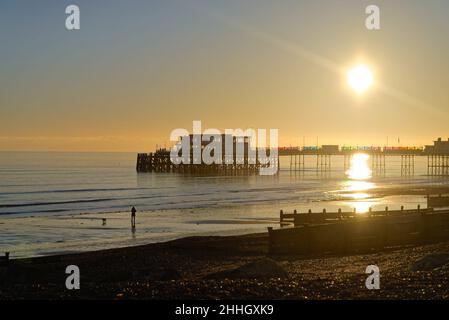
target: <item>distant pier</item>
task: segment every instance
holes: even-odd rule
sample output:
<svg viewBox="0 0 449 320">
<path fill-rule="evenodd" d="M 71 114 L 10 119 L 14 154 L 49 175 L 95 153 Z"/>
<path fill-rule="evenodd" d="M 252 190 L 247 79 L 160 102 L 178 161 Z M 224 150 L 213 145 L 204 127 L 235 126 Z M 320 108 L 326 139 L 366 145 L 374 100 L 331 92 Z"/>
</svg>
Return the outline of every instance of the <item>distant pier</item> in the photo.
<svg viewBox="0 0 449 320">
<path fill-rule="evenodd" d="M 383 173 L 386 169 L 386 157 L 393 156 L 397 156 L 401 157 L 401 175 L 410 175 L 414 174 L 415 166 L 415 157 L 427 157 L 427 174 L 431 176 L 449 176 L 449 139 L 445 142 L 440 138 L 432 144 L 421 148 L 417 147 L 377 147 L 373 146 L 367 147 L 350 147 L 335 145 L 328 145 L 308 147 L 289 147 L 279 148 L 279 157 L 290 157 L 290 171 L 301 171 L 306 170 L 305 161 L 306 156 L 316 158 L 316 171 L 329 171 L 332 166 L 332 159 L 337 156 L 343 157 L 344 170 L 348 169 L 350 165 L 351 159 L 356 153 L 363 153 L 371 156 L 371 169 L 376 173 Z"/>
</svg>

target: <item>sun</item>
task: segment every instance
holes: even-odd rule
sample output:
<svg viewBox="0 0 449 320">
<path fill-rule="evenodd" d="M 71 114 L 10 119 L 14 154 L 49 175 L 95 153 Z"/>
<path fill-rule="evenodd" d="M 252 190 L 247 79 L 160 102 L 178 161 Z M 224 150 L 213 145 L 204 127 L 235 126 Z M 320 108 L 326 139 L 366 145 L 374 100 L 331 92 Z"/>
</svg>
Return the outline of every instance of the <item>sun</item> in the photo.
<svg viewBox="0 0 449 320">
<path fill-rule="evenodd" d="M 358 65 L 348 71 L 347 76 L 347 80 L 349 85 L 356 93 L 361 94 L 367 91 L 372 85 L 374 81 L 372 72 L 367 66 L 363 65 Z"/>
</svg>

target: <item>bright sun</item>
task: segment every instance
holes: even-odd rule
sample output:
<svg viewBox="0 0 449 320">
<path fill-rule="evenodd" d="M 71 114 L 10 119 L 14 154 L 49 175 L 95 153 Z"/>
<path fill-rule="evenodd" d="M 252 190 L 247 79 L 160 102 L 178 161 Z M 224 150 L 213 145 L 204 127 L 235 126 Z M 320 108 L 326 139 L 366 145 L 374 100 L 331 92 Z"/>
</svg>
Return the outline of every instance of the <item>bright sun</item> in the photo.
<svg viewBox="0 0 449 320">
<path fill-rule="evenodd" d="M 364 65 L 358 65 L 348 71 L 347 76 L 347 80 L 349 85 L 356 93 L 361 94 L 369 89 L 373 83 L 373 77 L 372 73 L 368 67 Z"/>
</svg>

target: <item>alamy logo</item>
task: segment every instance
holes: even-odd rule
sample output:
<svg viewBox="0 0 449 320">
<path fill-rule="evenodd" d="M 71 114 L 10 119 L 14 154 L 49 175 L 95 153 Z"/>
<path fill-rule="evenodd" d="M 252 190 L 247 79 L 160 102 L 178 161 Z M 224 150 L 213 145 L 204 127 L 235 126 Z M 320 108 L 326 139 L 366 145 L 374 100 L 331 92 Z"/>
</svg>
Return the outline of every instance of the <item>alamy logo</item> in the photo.
<svg viewBox="0 0 449 320">
<path fill-rule="evenodd" d="M 78 6 L 76 5 L 70 5 L 66 7 L 65 13 L 69 15 L 66 19 L 66 23 L 65 23 L 67 31 L 68 30 L 80 30 L 80 10 Z"/>
<path fill-rule="evenodd" d="M 369 5 L 371 6 L 366 7 L 365 12 L 368 16 L 365 21 L 365 25 L 368 30 L 380 30 L 380 9 L 378 6 L 374 5 Z"/>
<path fill-rule="evenodd" d="M 170 137 L 170 141 L 177 143 L 172 147 L 170 154 L 170 159 L 172 163 L 176 165 L 183 164 L 202 164 L 209 165 L 213 164 L 222 165 L 260 165 L 259 175 L 272 175 L 278 172 L 278 129 L 269 129 L 269 144 L 267 144 L 267 129 L 248 129 L 244 130 L 240 129 L 225 129 L 224 135 L 217 129 L 210 128 L 202 132 L 201 121 L 193 121 L 193 134 L 190 134 L 188 130 L 179 128 L 172 131 Z"/>
<path fill-rule="evenodd" d="M 378 266 L 374 265 L 368 265 L 365 271 L 366 274 L 370 274 L 367 278 L 365 284 L 367 289 L 370 290 L 379 290 L 380 288 L 380 271 Z"/>
<path fill-rule="evenodd" d="M 80 288 L 80 271 L 78 266 L 74 265 L 70 265 L 66 267 L 65 273 L 70 275 L 66 278 L 65 286 L 66 285 L 67 290 L 79 290 Z"/>
</svg>

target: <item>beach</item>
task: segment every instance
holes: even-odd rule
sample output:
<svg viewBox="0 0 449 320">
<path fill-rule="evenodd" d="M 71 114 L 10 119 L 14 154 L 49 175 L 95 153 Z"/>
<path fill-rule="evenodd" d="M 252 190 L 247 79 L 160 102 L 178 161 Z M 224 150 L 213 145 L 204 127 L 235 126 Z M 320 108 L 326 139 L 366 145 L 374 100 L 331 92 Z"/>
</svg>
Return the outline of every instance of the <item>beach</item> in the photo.
<svg viewBox="0 0 449 320">
<path fill-rule="evenodd" d="M 74 254 L 23 259 L 10 261 L 10 265 L 0 267 L 0 299 L 288 299 L 312 300 L 319 299 L 449 299 L 449 261 L 435 261 L 413 268 L 417 261 L 430 255 L 449 252 L 449 242 L 389 249 L 381 252 L 369 252 L 346 255 L 267 255 L 267 233 L 260 233 L 238 236 L 218 237 L 214 236 L 190 237 L 162 243 Z M 67 290 L 64 285 L 66 277 L 65 268 L 69 265 L 78 265 L 81 276 L 81 290 Z M 380 290 L 369 290 L 365 287 L 366 267 L 374 264 L 380 268 Z M 240 269 L 248 264 L 253 267 Z"/>
<path fill-rule="evenodd" d="M 325 174 L 311 169 L 300 172 L 281 171 L 275 176 L 225 177 L 187 176 L 172 174 L 135 174 L 133 154 L 68 154 L 62 153 L 34 154 L 31 163 L 27 153 L 9 153 L 2 160 L 0 168 L 0 227 L 1 237 L 0 252 L 9 252 L 11 261 L 0 267 L 0 298 L 5 299 L 287 299 L 448 299 L 448 268 L 444 261 L 430 269 L 412 272 L 411 267 L 417 261 L 430 255 L 449 253 L 449 243 L 392 248 L 378 252 L 354 252 L 349 255 L 326 254 L 304 255 L 268 255 L 267 227 L 279 228 L 279 210 L 286 212 L 336 212 L 340 209 L 363 215 L 371 208 L 376 211 L 389 210 L 427 208 L 427 194 L 449 194 L 447 178 L 426 176 L 426 162 L 417 163 L 417 175 L 402 177 L 398 171 L 398 158 L 388 160 L 391 170 L 380 176 L 374 175 L 362 180 L 352 179 L 338 165 Z M 81 290 L 65 290 L 66 269 L 70 265 L 79 266 L 81 275 Z M 381 290 L 366 290 L 366 269 L 370 264 L 380 267 Z M 131 206 L 137 207 L 136 229 L 131 229 Z"/>
</svg>

